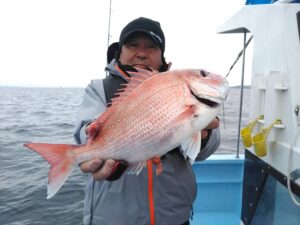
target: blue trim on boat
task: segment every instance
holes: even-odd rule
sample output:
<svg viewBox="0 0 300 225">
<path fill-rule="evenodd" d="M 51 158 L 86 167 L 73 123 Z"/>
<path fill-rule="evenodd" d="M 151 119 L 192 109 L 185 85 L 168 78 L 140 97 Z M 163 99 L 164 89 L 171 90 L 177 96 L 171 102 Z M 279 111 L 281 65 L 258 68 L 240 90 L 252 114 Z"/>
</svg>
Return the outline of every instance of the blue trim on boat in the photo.
<svg viewBox="0 0 300 225">
<path fill-rule="evenodd" d="M 197 196 L 193 206 L 194 213 L 193 218 L 191 221 L 191 225 L 239 225 L 240 221 L 242 201 L 243 175 L 244 167 L 244 158 L 243 154 L 239 159 L 234 155 L 213 155 L 204 161 L 198 162 L 193 165 L 193 171 L 194 169 L 197 185 Z"/>
</svg>

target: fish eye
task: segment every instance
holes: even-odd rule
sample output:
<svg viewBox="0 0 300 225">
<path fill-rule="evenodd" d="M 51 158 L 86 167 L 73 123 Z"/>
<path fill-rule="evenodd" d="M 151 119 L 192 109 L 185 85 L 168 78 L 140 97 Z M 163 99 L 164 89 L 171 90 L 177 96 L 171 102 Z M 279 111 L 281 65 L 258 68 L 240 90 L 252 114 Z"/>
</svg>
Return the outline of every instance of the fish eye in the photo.
<svg viewBox="0 0 300 225">
<path fill-rule="evenodd" d="M 203 77 L 207 77 L 208 76 L 208 72 L 204 70 L 200 70 L 200 72 L 202 76 Z"/>
</svg>

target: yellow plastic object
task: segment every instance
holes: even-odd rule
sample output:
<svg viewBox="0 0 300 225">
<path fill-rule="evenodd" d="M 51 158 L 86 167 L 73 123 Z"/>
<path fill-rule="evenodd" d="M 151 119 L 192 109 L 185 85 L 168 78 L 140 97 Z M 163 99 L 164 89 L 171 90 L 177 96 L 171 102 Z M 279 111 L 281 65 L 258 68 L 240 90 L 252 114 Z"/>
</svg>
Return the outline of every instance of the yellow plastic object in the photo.
<svg viewBox="0 0 300 225">
<path fill-rule="evenodd" d="M 252 145 L 252 140 L 251 133 L 253 128 L 258 121 L 259 120 L 263 119 L 264 117 L 265 116 L 261 115 L 253 121 L 249 123 L 246 127 L 241 130 L 240 134 L 242 139 L 243 144 L 247 149 L 247 147 L 251 147 Z"/>
<path fill-rule="evenodd" d="M 272 127 L 276 124 L 281 124 L 281 120 L 277 119 L 268 127 L 263 129 L 262 130 L 261 132 L 253 136 L 253 142 L 255 153 L 257 156 L 261 157 L 266 156 L 267 153 L 266 142 L 267 137 Z"/>
</svg>

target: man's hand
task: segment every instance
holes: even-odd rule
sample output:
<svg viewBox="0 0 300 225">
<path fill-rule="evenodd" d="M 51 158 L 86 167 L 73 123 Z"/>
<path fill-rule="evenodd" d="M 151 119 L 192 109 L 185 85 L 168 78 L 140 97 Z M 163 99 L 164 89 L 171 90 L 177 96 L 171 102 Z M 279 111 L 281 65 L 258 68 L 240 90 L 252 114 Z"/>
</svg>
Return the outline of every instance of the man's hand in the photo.
<svg viewBox="0 0 300 225">
<path fill-rule="evenodd" d="M 87 173 L 91 173 L 93 176 L 95 180 L 99 181 L 105 179 L 111 174 L 115 164 L 115 161 L 111 159 L 105 160 L 107 161 L 103 161 L 100 159 L 91 159 L 93 160 L 86 161 L 80 164 L 80 168 L 82 172 Z"/>
<path fill-rule="evenodd" d="M 207 125 L 207 127 L 201 131 L 201 139 L 205 139 L 207 138 L 209 131 L 208 133 L 208 129 L 215 129 L 219 127 L 219 120 L 220 119 L 217 118 L 213 119 L 211 123 Z"/>
<path fill-rule="evenodd" d="M 109 181 L 113 181 L 118 179 L 124 172 L 128 166 L 127 162 L 126 162 L 122 160 L 118 160 L 116 161 L 112 159 L 109 159 L 103 162 L 102 160 L 98 159 L 93 159 L 88 161 L 87 161 L 80 164 L 80 169 L 85 173 L 91 173 L 93 176 L 95 180 L 100 181 L 105 179 Z"/>
</svg>

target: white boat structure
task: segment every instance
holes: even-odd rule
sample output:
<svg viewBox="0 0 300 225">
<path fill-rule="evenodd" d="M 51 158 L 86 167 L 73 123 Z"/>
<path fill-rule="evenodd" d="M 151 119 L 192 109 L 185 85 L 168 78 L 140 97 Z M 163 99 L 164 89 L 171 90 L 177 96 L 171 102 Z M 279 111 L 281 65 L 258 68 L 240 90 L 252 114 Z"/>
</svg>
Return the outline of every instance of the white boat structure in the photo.
<svg viewBox="0 0 300 225">
<path fill-rule="evenodd" d="M 284 1 L 279 1 L 269 4 L 256 4 L 254 0 L 242 8 L 218 29 L 218 33 L 222 34 L 229 33 L 244 33 L 244 51 L 246 44 L 246 37 L 250 32 L 253 37 L 253 55 L 251 79 L 251 96 L 249 125 L 241 129 L 241 139 L 245 148 L 245 154 L 241 156 L 237 155 L 215 155 L 203 162 L 194 164 L 194 168 L 198 185 L 197 199 L 194 205 L 194 215 L 191 224 L 200 225 L 300 225 L 300 6 L 299 1 L 290 2 Z"/>
</svg>

